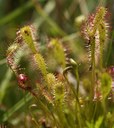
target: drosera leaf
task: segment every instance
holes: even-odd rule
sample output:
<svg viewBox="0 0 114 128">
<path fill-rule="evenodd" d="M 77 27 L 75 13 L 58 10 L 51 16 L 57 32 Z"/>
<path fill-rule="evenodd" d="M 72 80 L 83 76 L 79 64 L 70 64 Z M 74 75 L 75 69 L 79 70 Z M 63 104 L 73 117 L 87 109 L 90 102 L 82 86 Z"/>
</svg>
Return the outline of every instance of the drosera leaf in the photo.
<svg viewBox="0 0 114 128">
<path fill-rule="evenodd" d="M 23 39 L 23 40 L 29 47 L 32 51 L 33 53 L 37 53 L 37 52 L 34 42 L 35 44 L 35 39 L 33 38 L 35 38 L 32 31 L 33 31 L 31 27 L 32 26 L 24 26 L 26 27 L 22 27 L 20 30 L 20 33 Z"/>
<path fill-rule="evenodd" d="M 12 44 L 9 48 L 8 46 L 7 55 L 12 54 L 19 48 L 19 45 L 15 43 L 16 44 Z"/>
<path fill-rule="evenodd" d="M 17 75 L 18 70 L 18 66 L 14 63 L 15 61 L 15 55 L 19 48 L 19 44 L 15 44 L 17 43 L 13 44 L 8 48 L 7 53 L 7 62 L 12 71 Z"/>
<path fill-rule="evenodd" d="M 59 39 L 51 39 L 48 45 L 48 48 L 52 50 L 51 51 L 53 54 L 53 56 L 59 64 L 63 67 L 65 67 L 66 64 L 66 60 L 65 51 L 64 52 L 65 49 L 62 44 L 62 41 L 61 43 Z"/>
<path fill-rule="evenodd" d="M 37 66 L 41 72 L 44 77 L 46 77 L 47 73 L 47 69 L 45 61 L 41 54 L 38 54 L 38 53 L 34 55 L 35 63 L 36 61 Z"/>
<path fill-rule="evenodd" d="M 107 38 L 108 28 L 109 26 L 106 20 L 107 13 L 108 13 L 106 8 L 105 8 L 101 6 L 102 7 L 98 7 L 98 8 L 94 14 L 90 15 L 87 21 L 86 20 L 82 27 L 82 33 L 87 44 L 86 44 L 88 48 L 89 52 L 88 54 L 90 63 L 91 65 L 93 61 L 93 57 L 95 60 L 94 60 L 95 66 L 98 65 L 102 71 L 103 61 L 103 51 L 105 44 L 106 40 L 107 42 Z M 94 65 L 93 65 L 92 68 L 95 68 L 93 67 Z"/>
<path fill-rule="evenodd" d="M 48 73 L 46 77 L 47 79 L 48 88 L 51 89 L 53 88 L 54 84 L 56 84 L 56 80 L 55 76 L 51 73 Z"/>
</svg>

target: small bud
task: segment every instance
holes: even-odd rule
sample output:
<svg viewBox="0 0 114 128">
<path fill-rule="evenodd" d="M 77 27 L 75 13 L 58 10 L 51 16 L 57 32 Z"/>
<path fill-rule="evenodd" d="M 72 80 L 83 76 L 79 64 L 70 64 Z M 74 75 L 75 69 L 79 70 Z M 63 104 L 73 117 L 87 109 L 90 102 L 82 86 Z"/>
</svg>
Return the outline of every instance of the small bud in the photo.
<svg viewBox="0 0 114 128">
<path fill-rule="evenodd" d="M 72 59 L 70 59 L 70 63 L 73 67 L 77 67 L 77 65 L 76 61 L 75 61 Z"/>
<path fill-rule="evenodd" d="M 83 15 L 81 15 L 75 18 L 75 22 L 76 26 L 79 26 L 80 27 L 85 19 L 85 16 Z"/>
<path fill-rule="evenodd" d="M 26 83 L 28 79 L 28 77 L 24 74 L 19 74 L 18 79 L 18 83 L 21 85 Z"/>
</svg>

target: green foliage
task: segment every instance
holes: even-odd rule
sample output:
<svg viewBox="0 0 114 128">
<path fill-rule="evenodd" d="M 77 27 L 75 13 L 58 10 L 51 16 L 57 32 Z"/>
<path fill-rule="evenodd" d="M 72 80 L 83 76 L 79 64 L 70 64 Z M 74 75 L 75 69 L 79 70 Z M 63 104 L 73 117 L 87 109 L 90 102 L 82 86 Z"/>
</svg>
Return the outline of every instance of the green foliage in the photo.
<svg viewBox="0 0 114 128">
<path fill-rule="evenodd" d="M 94 123 L 93 122 L 91 123 L 87 122 L 87 128 L 100 128 L 103 121 L 103 117 L 99 117 L 97 121 Z"/>
<path fill-rule="evenodd" d="M 103 54 L 104 44 L 106 43 L 107 37 L 108 27 L 108 23 L 106 23 L 106 19 L 105 19 L 107 12 L 105 8 L 103 7 L 99 7 L 96 12 L 96 14 L 91 15 L 88 20 L 88 22 L 87 20 L 83 28 L 83 32 L 82 30 L 85 39 L 86 39 L 88 44 L 90 48 L 90 60 L 91 60 L 90 62 L 93 69 L 94 71 L 95 66 L 99 65 L 98 66 L 101 68 L 102 71 L 103 62 L 102 64 L 103 58 Z M 100 63 L 97 62 L 101 61 L 100 62 Z"/>
<path fill-rule="evenodd" d="M 26 26 L 20 29 L 20 33 L 24 42 L 27 43 L 30 48 L 34 54 L 35 53 L 37 52 L 37 51 L 34 44 L 34 39 L 31 28 L 30 26 Z"/>
<path fill-rule="evenodd" d="M 46 81 L 46 79 L 47 71 L 45 62 L 43 58 L 40 54 L 38 54 L 38 53 L 34 55 L 35 61 L 37 65 L 37 66 L 40 70 Z"/>
<path fill-rule="evenodd" d="M 6 57 L 7 63 L 10 68 L 15 76 L 12 76 L 8 70 L 4 79 L 0 87 L 0 103 L 2 109 L 0 111 L 0 120 L 1 124 L 7 123 L 9 128 L 18 127 L 24 127 L 51 128 L 108 128 L 106 127 L 113 128 L 114 122 L 113 118 L 114 114 L 113 108 L 114 102 L 113 81 L 114 83 L 114 65 L 108 68 L 103 62 L 106 49 L 106 44 L 109 40 L 108 39 L 108 24 L 106 20 L 108 11 L 105 7 L 99 5 L 95 13 L 87 17 L 89 11 L 87 7 L 86 1 L 83 0 L 78 3 L 81 13 L 82 18 L 76 22 L 78 22 L 77 29 L 73 24 L 74 20 L 79 16 L 78 12 L 74 13 L 76 4 L 77 4 L 75 0 L 67 1 L 42 1 L 30 0 L 28 4 L 24 6 L 23 13 L 26 9 L 33 8 L 37 11 L 34 13 L 33 20 L 35 16 L 37 21 L 33 21 L 33 25 L 26 25 L 18 30 L 14 42 L 8 47 Z M 7 17 L 0 22 L 0 25 L 9 22 L 11 18 L 7 19 Z M 80 51 L 80 49 L 85 41 L 88 48 L 88 52 L 85 51 L 83 47 Z M 17 92 L 15 84 L 20 88 L 19 93 Z M 56 8 L 57 18 L 51 11 L 55 13 L 55 6 Z M 60 26 L 53 20 L 55 17 Z M 83 36 L 85 40 L 83 40 L 81 34 L 80 29 L 81 29 Z M 17 104 L 17 98 L 21 99 Z M 37 28 L 39 26 L 39 33 L 38 35 Z M 76 33 L 69 34 L 74 31 L 78 32 Z M 89 60 L 85 57 L 89 55 Z M 61 15 L 59 9 L 62 9 Z M 8 108 L 9 106 L 10 110 L 4 110 Z M 109 50 L 108 57 L 111 52 Z M 22 96 L 28 93 L 25 97 Z M 20 12 L 15 14 L 17 16 Z M 86 18 L 84 17 L 88 18 L 84 21 L 82 21 Z M 1 66 L 3 62 L 0 61 Z M 88 65 L 90 66 L 88 71 Z M 8 97 L 11 97 L 9 101 Z M 8 100 L 3 100 L 6 98 Z M 4 106 L 5 103 L 7 107 Z M 79 27 L 82 25 L 82 28 Z M 6 30 L 13 31 L 8 29 Z M 11 109 L 10 106 L 10 102 L 11 104 Z M 82 7 L 82 3 L 84 4 Z M 65 9 L 67 6 L 67 10 Z M 16 101 L 12 101 L 15 99 Z M 24 68 L 20 67 L 23 66 Z"/>
<path fill-rule="evenodd" d="M 101 82 L 101 90 L 104 101 L 105 99 L 109 93 L 111 89 L 112 85 L 112 80 L 110 76 L 106 73 L 104 73 L 103 75 L 102 73 Z"/>
<path fill-rule="evenodd" d="M 63 66 L 63 68 L 64 68 L 66 64 L 66 59 L 64 49 L 64 47 L 63 47 L 61 42 L 57 39 L 52 39 L 49 43 L 49 47 L 51 47 L 53 55 L 54 58 L 55 56 L 55 59 L 59 62 L 57 63 Z"/>
</svg>

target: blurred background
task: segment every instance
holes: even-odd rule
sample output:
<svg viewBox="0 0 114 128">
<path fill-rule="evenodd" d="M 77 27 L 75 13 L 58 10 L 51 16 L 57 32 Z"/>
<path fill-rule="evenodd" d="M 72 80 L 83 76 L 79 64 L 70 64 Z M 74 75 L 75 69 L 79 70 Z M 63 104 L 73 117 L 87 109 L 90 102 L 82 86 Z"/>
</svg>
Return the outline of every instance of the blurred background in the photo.
<svg viewBox="0 0 114 128">
<path fill-rule="evenodd" d="M 95 11 L 98 6 L 101 5 L 107 7 L 111 18 L 108 19 L 111 27 L 109 34 L 109 44 L 111 41 L 112 46 L 109 45 L 110 50 L 110 54 L 107 55 L 108 58 L 107 62 L 104 61 L 104 66 L 106 67 L 114 65 L 114 30 L 113 32 L 114 26 L 114 0 L 0 0 L 0 122 L 5 121 L 8 123 L 9 127 L 13 128 L 14 127 L 29 128 L 30 124 L 24 122 L 29 122 L 30 118 L 29 116 L 26 116 L 28 111 L 27 110 L 28 106 L 31 101 L 31 96 L 27 97 L 26 93 L 19 89 L 17 85 L 17 82 L 14 75 L 7 65 L 6 60 L 6 55 L 8 47 L 13 43 L 16 37 L 16 33 L 19 28 L 30 24 L 34 25 L 42 49 L 42 53 L 46 56 L 45 50 L 46 51 L 45 47 L 50 38 L 60 38 L 62 42 L 67 44 L 70 48 L 72 52 L 72 56 L 75 60 L 79 62 L 86 63 L 87 61 L 84 56 L 86 52 L 84 45 L 84 41 L 80 34 L 81 24 L 84 19 L 88 17 L 88 15 Z M 27 68 L 27 58 L 22 57 L 20 62 L 23 68 Z M 83 73 L 85 69 L 82 63 L 81 69 L 81 73 Z M 51 64 L 48 69 L 53 71 Z M 49 64 L 51 60 L 48 62 L 49 55 L 46 59 Z M 9 117 L 7 118 L 6 114 L 9 114 Z M 27 71 L 30 72 L 30 70 Z"/>
</svg>

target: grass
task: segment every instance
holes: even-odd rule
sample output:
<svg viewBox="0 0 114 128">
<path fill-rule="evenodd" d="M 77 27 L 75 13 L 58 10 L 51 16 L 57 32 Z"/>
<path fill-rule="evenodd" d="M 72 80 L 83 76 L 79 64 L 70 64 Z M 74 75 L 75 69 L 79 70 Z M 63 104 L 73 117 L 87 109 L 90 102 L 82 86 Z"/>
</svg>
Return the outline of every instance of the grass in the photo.
<svg viewBox="0 0 114 128">
<path fill-rule="evenodd" d="M 34 127 L 39 128 L 91 128 L 114 128 L 114 121 L 113 117 L 114 113 L 113 108 L 114 103 L 113 94 L 113 58 L 113 32 L 108 29 L 106 15 L 107 11 L 104 6 L 106 5 L 108 1 L 87 1 L 67 1 L 56 1 L 58 0 L 42 1 L 30 0 L 25 4 L 19 1 L 20 5 L 6 16 L 3 12 L 3 18 L 1 18 L 0 25 L 3 31 L 0 36 L 0 41 L 6 40 L 4 44 L 1 42 L 1 49 L 2 47 L 7 50 L 2 50 L 0 63 L 1 67 L 0 82 L 0 122 L 1 126 L 5 124 L 9 128 L 21 127 L 30 128 Z M 76 21 L 78 16 L 82 16 L 87 20 L 83 22 L 80 20 Z M 92 13 L 95 14 L 90 21 L 88 15 Z M 20 34 L 16 34 L 16 30 L 19 26 Z M 94 11 L 100 4 L 101 10 Z M 5 46 L 7 41 L 11 45 Z M 3 5 L 7 7 L 5 1 Z M 107 38 L 111 35 L 111 40 Z M 34 29 L 31 25 L 30 24 L 34 25 Z M 109 35 L 107 36 L 107 30 Z"/>
</svg>

